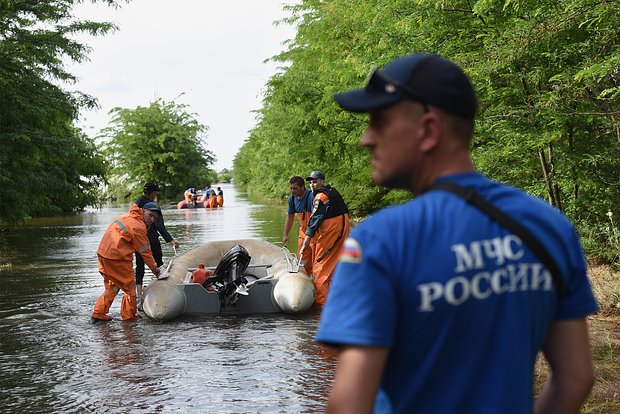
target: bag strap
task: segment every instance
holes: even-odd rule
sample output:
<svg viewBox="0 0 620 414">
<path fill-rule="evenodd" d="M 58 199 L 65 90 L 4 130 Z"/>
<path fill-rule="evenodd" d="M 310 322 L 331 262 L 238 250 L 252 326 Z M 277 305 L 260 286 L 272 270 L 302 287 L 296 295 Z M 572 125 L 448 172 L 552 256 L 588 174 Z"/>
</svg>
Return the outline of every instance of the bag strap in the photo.
<svg viewBox="0 0 620 414">
<path fill-rule="evenodd" d="M 474 206 L 486 214 L 501 225 L 519 237 L 534 253 L 539 258 L 550 273 L 556 286 L 556 293 L 560 298 L 563 288 L 563 280 L 562 275 L 554 259 L 533 234 L 520 224 L 491 203 L 486 200 L 474 190 L 470 188 L 465 188 L 451 182 L 443 181 L 437 181 L 425 191 L 440 190 L 450 192 L 461 197 L 468 203 Z"/>
</svg>

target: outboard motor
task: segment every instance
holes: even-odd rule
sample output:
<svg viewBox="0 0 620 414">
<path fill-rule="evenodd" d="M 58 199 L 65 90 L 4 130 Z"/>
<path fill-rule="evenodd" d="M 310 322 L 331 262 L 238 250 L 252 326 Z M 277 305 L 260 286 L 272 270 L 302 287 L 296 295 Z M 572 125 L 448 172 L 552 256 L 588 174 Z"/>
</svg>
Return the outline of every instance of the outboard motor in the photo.
<svg viewBox="0 0 620 414">
<path fill-rule="evenodd" d="M 206 280 L 203 286 L 209 290 L 215 289 L 219 295 L 221 306 L 224 307 L 234 304 L 238 299 L 238 294 L 247 295 L 247 288 L 246 290 L 247 279 L 242 276 L 249 265 L 251 257 L 246 249 L 240 245 L 235 245 L 223 256 L 215 270 L 213 275 Z"/>
</svg>

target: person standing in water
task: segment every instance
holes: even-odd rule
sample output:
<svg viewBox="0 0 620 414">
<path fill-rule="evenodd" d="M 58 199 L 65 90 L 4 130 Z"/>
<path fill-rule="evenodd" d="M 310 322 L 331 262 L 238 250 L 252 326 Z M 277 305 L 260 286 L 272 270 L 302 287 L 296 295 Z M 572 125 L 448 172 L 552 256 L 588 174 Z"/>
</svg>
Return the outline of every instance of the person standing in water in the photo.
<svg viewBox="0 0 620 414">
<path fill-rule="evenodd" d="M 312 273 L 313 258 L 312 255 L 313 245 L 310 245 L 301 255 L 301 248 L 306 236 L 306 232 L 313 207 L 313 198 L 312 191 L 306 188 L 304 179 L 300 176 L 293 176 L 289 181 L 289 188 L 291 194 L 288 199 L 288 208 L 284 228 L 282 242 L 285 246 L 289 240 L 289 234 L 294 222 L 294 216 L 297 216 L 299 224 L 298 247 L 298 259 L 305 262 L 304 267 L 309 277 Z"/>
<path fill-rule="evenodd" d="M 347 206 L 339 192 L 329 185 L 325 184 L 325 175 L 320 171 L 313 171 L 307 178 L 313 191 L 313 209 L 300 251 L 302 257 L 313 243 L 312 254 L 313 260 L 312 273 L 316 290 L 315 305 L 324 306 L 334 269 L 344 242 L 349 233 L 350 227 Z"/>
<path fill-rule="evenodd" d="M 161 211 L 152 225 L 148 227 L 148 237 L 150 244 L 153 257 L 158 267 L 163 266 L 163 254 L 159 236 L 163 237 L 166 242 L 171 244 L 174 248 L 178 248 L 179 244 L 169 233 L 165 225 L 163 215 Z M 143 280 L 145 272 L 145 261 L 140 253 L 135 253 L 136 265 L 135 271 L 136 275 L 136 286 L 137 304 L 138 310 L 142 310 L 143 290 Z M 147 203 L 155 201 L 160 190 L 159 186 L 154 183 L 150 182 L 145 184 L 143 191 L 143 195 L 134 202 L 141 208 Z"/>
<path fill-rule="evenodd" d="M 109 226 L 104 234 L 97 250 L 98 262 L 98 269 L 103 278 L 105 290 L 96 303 L 91 318 L 91 324 L 112 319 L 108 313 L 114 299 L 121 289 L 124 293 L 121 306 L 121 316 L 123 320 L 132 320 L 141 317 L 137 312 L 136 302 L 135 275 L 133 267 L 133 258 L 134 252 L 140 253 L 156 278 L 161 274 L 153 257 L 147 234 L 147 227 L 154 223 L 161 211 L 157 204 L 151 201 L 147 203 L 140 209 L 136 203 L 132 203 L 128 213 L 118 217 Z"/>
</svg>

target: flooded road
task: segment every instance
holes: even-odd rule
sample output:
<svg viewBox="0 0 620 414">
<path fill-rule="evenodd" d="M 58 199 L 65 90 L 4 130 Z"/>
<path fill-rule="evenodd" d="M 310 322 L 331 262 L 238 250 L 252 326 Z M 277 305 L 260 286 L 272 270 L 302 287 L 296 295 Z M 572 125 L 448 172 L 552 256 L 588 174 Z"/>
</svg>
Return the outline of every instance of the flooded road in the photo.
<svg viewBox="0 0 620 414">
<path fill-rule="evenodd" d="M 116 216 L 125 213 L 128 205 L 89 211 L 74 216 L 33 220 L 3 235 L 10 254 L 0 266 L 0 413 L 313 413 L 322 411 L 333 374 L 334 358 L 331 351 L 314 343 L 313 338 L 318 322 L 318 313 L 290 317 L 282 314 L 239 317 L 183 317 L 168 323 L 154 322 L 145 317 L 135 322 L 120 321 L 121 294 L 117 297 L 110 312 L 114 319 L 111 323 L 91 325 L 88 320 L 95 302 L 103 290 L 102 278 L 97 271 L 96 250 L 103 232 Z M 175 210 L 174 203 L 165 206 L 164 216 L 168 230 L 182 244 L 179 253 L 208 241 L 241 238 L 259 238 L 273 242 L 281 240 L 286 205 L 256 205 L 229 185 L 223 185 L 226 206 L 218 209 Z M 174 254 L 170 246 L 164 244 L 164 260 Z M 294 227 L 290 239 L 296 240 Z M 151 277 L 147 271 L 145 285 Z"/>
</svg>

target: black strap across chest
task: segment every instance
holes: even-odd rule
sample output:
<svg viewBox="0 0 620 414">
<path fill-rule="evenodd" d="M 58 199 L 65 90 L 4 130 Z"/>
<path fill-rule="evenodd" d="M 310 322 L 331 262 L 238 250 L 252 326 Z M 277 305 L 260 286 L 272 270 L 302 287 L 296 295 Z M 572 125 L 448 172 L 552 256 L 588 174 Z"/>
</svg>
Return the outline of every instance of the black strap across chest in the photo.
<svg viewBox="0 0 620 414">
<path fill-rule="evenodd" d="M 534 253 L 549 271 L 555 284 L 558 297 L 561 296 L 563 288 L 563 280 L 562 275 L 555 261 L 549 253 L 532 233 L 512 218 L 485 199 L 473 189 L 462 187 L 454 183 L 445 181 L 437 181 L 425 191 L 441 190 L 449 192 L 459 196 L 467 202 L 482 211 L 505 228 L 520 238 Z"/>
</svg>

